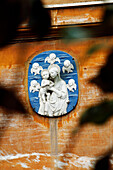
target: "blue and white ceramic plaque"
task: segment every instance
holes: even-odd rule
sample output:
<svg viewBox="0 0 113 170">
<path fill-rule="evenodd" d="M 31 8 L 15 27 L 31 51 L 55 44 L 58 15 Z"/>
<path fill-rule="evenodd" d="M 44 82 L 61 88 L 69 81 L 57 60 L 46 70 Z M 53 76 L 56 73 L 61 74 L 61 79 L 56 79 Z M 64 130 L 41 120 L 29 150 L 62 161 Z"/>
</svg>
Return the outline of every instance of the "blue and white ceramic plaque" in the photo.
<svg viewBox="0 0 113 170">
<path fill-rule="evenodd" d="M 77 103 L 78 99 L 78 78 L 76 64 L 74 60 L 71 55 L 62 51 L 52 50 L 50 51 L 46 51 L 39 54 L 34 57 L 29 64 L 28 75 L 28 93 L 31 106 L 35 112 L 41 115 L 51 117 L 55 117 L 63 115 L 70 112 L 70 111 L 74 109 Z"/>
</svg>

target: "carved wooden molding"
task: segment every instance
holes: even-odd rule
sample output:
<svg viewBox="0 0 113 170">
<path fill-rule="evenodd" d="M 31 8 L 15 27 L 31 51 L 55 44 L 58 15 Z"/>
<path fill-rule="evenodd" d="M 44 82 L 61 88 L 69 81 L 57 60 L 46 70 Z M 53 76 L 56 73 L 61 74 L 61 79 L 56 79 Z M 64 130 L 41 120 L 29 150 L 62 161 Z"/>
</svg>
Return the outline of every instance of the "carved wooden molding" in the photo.
<svg viewBox="0 0 113 170">
<path fill-rule="evenodd" d="M 104 1 L 100 0 L 72 0 L 70 3 L 69 0 L 54 0 L 56 1 L 50 0 L 44 0 L 42 1 L 43 3 L 45 8 L 62 8 L 66 7 L 64 8 L 68 7 L 72 7 L 85 6 L 98 5 L 102 5 L 109 4 L 113 3 L 113 0 L 108 0 Z"/>
<path fill-rule="evenodd" d="M 48 1 L 48 4 L 47 4 L 46 0 L 44 1 L 43 1 L 45 5 L 43 6 L 47 7 L 50 13 L 52 25 L 50 29 L 50 30 L 49 34 L 44 37 L 43 40 L 56 39 L 62 38 L 61 35 L 62 37 L 61 33 L 64 28 L 77 26 L 78 25 L 86 28 L 86 26 L 90 27 L 95 26 L 102 23 L 100 22 L 102 22 L 106 6 L 106 4 L 109 4 L 113 3 L 113 0 L 101 1 L 88 1 L 86 0 L 86 3 L 84 0 L 79 2 L 80 1 L 76 1 L 76 5 L 74 5 L 75 4 L 75 0 L 72 1 L 72 3 L 68 3 L 71 5 L 70 6 L 68 5 L 64 7 L 60 8 L 60 6 L 57 8 L 51 7 L 50 9 L 48 5 L 52 5 L 55 5 L 56 1 Z M 14 41 L 14 42 L 33 41 L 37 41 L 38 39 L 37 35 L 34 34 L 36 33 L 31 32 L 31 31 L 28 25 L 28 22 L 24 22 L 18 29 L 18 33 L 16 38 Z M 101 30 L 102 34 L 102 36 L 105 35 L 106 37 L 106 34 L 109 35 L 109 32 L 105 32 Z M 95 37 L 96 37 L 100 36 L 97 31 L 94 36 Z M 78 8 L 77 3 L 79 3 L 81 4 Z M 59 3 L 61 4 L 59 5 L 64 5 L 67 3 L 63 4 Z M 73 4 L 73 5 L 72 7 L 71 4 Z M 60 1 L 63 2 L 62 0 Z"/>
</svg>

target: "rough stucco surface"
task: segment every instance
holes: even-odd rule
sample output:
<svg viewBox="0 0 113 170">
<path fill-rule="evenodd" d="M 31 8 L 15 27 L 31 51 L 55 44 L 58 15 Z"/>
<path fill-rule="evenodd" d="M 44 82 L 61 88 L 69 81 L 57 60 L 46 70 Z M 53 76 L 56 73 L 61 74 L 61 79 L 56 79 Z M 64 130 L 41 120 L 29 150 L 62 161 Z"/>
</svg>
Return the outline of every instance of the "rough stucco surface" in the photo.
<svg viewBox="0 0 113 170">
<path fill-rule="evenodd" d="M 23 114 L 16 112 L 12 112 L 6 109 L 0 108 L 0 169 L 2 170 L 17 169 L 15 170 L 26 169 L 38 170 L 62 169 L 66 168 L 72 170 L 77 169 L 82 170 L 88 169 L 92 169 L 95 161 L 100 156 L 112 147 L 112 131 L 113 133 L 112 124 L 112 118 L 104 125 L 98 127 L 94 125 L 87 125 L 81 129 L 77 135 L 73 137 L 72 133 L 73 129 L 77 126 L 80 114 L 84 111 L 83 110 L 89 106 L 96 104 L 107 98 L 113 98 L 113 94 L 105 94 L 95 85 L 90 84 L 88 80 L 98 74 L 98 72 L 102 65 L 104 65 L 108 51 L 102 50 L 88 58 L 86 52 L 91 45 L 102 40 L 95 40 L 87 41 L 70 44 L 68 45 L 61 43 L 61 41 L 53 41 L 49 42 L 16 44 L 9 46 L 5 48 L 0 51 L 0 81 L 1 85 L 7 88 L 15 88 L 18 97 L 24 104 L 28 111 L 27 117 Z M 56 120 L 57 124 L 57 148 L 58 156 L 51 156 L 51 152 L 53 148 L 51 148 L 52 141 L 51 137 L 50 126 L 50 119 L 41 117 L 31 111 L 30 107 L 26 98 L 27 92 L 24 87 L 27 86 L 25 78 L 26 78 L 26 64 L 30 56 L 37 51 L 39 52 L 42 49 L 62 49 L 59 47 L 63 47 L 68 53 L 68 48 L 73 51 L 74 57 L 78 63 L 79 87 L 79 99 L 78 103 L 76 107 L 71 113 Z M 113 42 L 113 38 L 105 38 L 101 42 L 107 42 L 111 45 Z M 54 122 L 54 119 L 51 120 Z"/>
</svg>

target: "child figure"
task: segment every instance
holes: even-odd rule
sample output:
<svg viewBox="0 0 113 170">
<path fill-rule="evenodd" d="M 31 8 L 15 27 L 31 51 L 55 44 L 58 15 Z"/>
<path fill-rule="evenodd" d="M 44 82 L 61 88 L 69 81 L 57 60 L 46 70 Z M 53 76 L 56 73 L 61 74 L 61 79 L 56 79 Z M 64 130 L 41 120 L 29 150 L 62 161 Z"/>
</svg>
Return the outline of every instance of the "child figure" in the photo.
<svg viewBox="0 0 113 170">
<path fill-rule="evenodd" d="M 47 69 L 43 69 L 45 70 L 42 70 L 41 74 L 42 78 L 41 86 L 39 94 L 39 97 L 42 99 L 43 103 L 44 103 L 49 100 L 50 96 L 50 93 L 48 91 L 48 87 L 52 87 L 54 84 L 51 80 L 47 80 L 49 79 L 49 73 Z"/>
</svg>

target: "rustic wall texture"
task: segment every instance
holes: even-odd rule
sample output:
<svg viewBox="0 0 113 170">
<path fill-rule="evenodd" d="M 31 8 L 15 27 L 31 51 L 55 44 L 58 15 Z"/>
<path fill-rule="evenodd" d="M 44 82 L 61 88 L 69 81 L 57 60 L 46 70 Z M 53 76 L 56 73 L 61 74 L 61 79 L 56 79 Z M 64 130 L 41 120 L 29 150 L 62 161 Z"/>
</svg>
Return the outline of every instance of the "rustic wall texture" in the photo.
<svg viewBox="0 0 113 170">
<path fill-rule="evenodd" d="M 89 124 L 83 127 L 79 131 L 74 137 L 73 131 L 78 125 L 79 118 L 83 111 L 90 106 L 100 103 L 105 99 L 113 99 L 113 94 L 104 94 L 101 89 L 95 85 L 90 83 L 89 80 L 97 75 L 100 69 L 106 62 L 107 54 L 108 56 L 110 50 L 102 49 L 90 56 L 87 55 L 87 51 L 93 44 L 102 43 L 106 43 L 113 46 L 113 37 L 96 38 L 91 40 L 71 43 L 67 44 L 60 40 L 51 40 L 39 42 L 26 42 L 22 43 L 23 39 L 27 39 L 28 34 L 24 35 L 23 27 L 20 27 L 20 32 L 22 33 L 23 37 L 17 39 L 19 42 L 0 49 L 0 86 L 10 90 L 12 88 L 18 98 L 23 104 L 27 112 L 26 114 L 0 107 L 0 170 L 22 170 L 26 169 L 31 170 L 52 170 L 56 169 L 63 170 L 89 170 L 93 169 L 95 161 L 112 147 L 113 121 L 112 117 L 105 125 L 97 126 Z M 54 119 L 45 118 L 34 113 L 30 106 L 27 95 L 27 81 L 26 77 L 27 71 L 27 64 L 28 62 L 36 52 L 39 53 L 45 50 L 61 50 L 72 54 L 72 56 L 78 64 L 79 88 L 79 99 L 76 108 L 70 113 L 62 117 Z M 102 19 L 104 10 L 105 10 L 103 6 L 88 6 L 90 7 L 70 8 L 59 9 L 53 8 L 49 10 L 52 18 L 52 22 L 53 30 L 71 24 L 82 24 L 99 23 Z M 50 0 L 49 1 L 43 0 L 45 6 L 54 5 L 54 1 Z M 5 102 L 7 103 L 11 101 L 6 94 Z M 55 4 L 62 4 L 64 1 L 57 0 Z M 80 2 L 84 2 L 84 0 L 79 1 L 73 0 L 72 3 Z M 28 38 L 32 41 L 32 36 Z M 113 166 L 113 162 L 111 159 L 111 163 Z M 65 4 L 69 2 L 66 0 Z"/>
<path fill-rule="evenodd" d="M 109 51 L 105 50 L 101 50 L 95 53 L 89 58 L 86 53 L 89 47 L 96 43 L 101 42 L 106 42 L 109 44 L 113 44 L 113 38 L 112 38 L 94 39 L 89 41 L 85 41 L 69 44 L 64 44 L 61 40 L 45 42 L 33 43 L 20 43 L 14 44 L 0 50 L 0 82 L 3 87 L 9 88 L 14 88 L 18 97 L 23 103 L 28 113 L 27 115 L 17 112 L 12 112 L 3 108 L 0 108 L 0 170 L 6 170 L 13 169 L 17 170 L 24 169 L 40 170 L 61 169 L 75 170 L 76 169 L 81 170 L 92 169 L 96 159 L 112 147 L 112 118 L 106 124 L 102 126 L 88 125 L 82 128 L 76 136 L 72 136 L 72 132 L 77 126 L 79 117 L 83 110 L 89 106 L 96 104 L 108 98 L 113 98 L 112 94 L 105 95 L 97 86 L 89 83 L 89 80 L 93 77 L 97 75 L 102 65 L 106 62 L 106 58 Z M 44 118 L 39 116 L 30 109 L 29 106 L 28 100 L 26 100 L 27 93 L 26 88 L 26 64 L 30 58 L 36 51 L 40 52 L 41 50 L 52 49 L 52 50 L 57 49 L 61 50 L 61 48 L 68 52 L 72 52 L 74 58 L 78 63 L 79 87 L 79 100 L 77 105 L 75 109 L 70 113 L 65 116 L 58 118 L 54 119 Z"/>
</svg>

